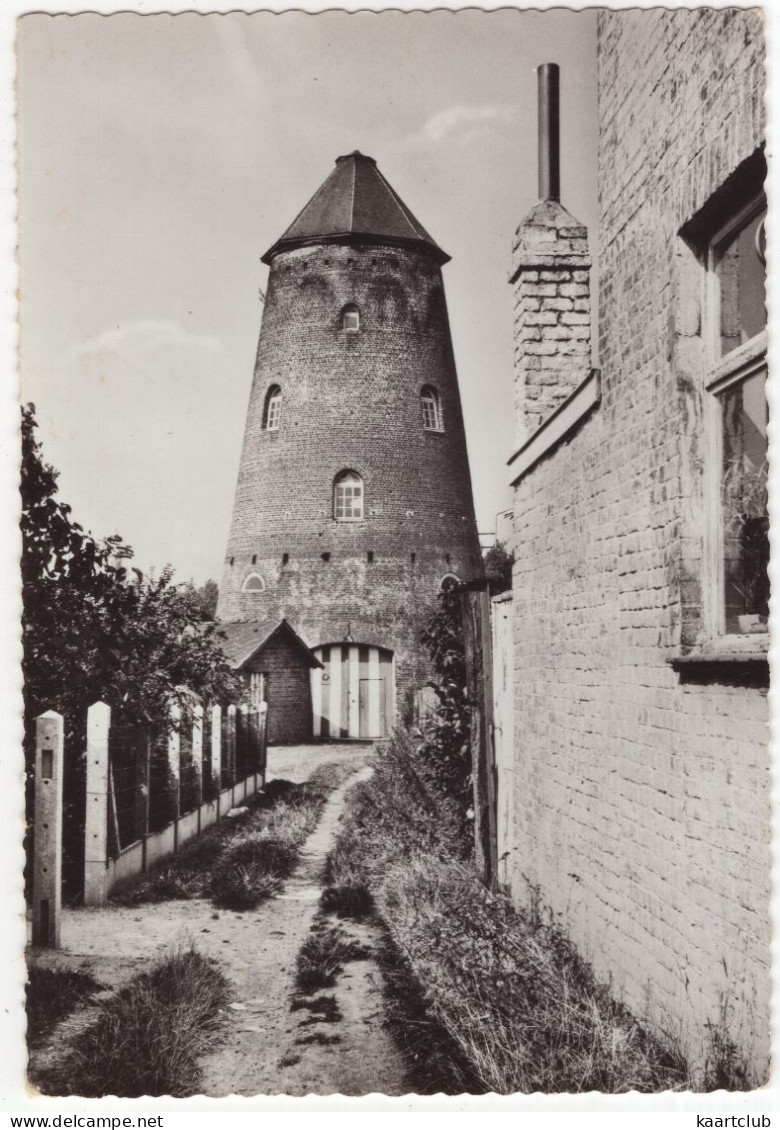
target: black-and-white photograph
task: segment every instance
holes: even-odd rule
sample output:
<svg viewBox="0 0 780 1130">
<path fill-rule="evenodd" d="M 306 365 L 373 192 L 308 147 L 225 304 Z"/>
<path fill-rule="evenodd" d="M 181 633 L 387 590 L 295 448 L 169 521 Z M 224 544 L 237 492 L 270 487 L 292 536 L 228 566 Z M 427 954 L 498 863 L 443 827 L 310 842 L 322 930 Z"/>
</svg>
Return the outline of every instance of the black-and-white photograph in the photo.
<svg viewBox="0 0 780 1130">
<path fill-rule="evenodd" d="M 34 1097 L 489 1096 L 756 1092 L 770 1082 L 770 941 L 769 554 L 766 257 L 767 186 L 764 15 L 759 8 L 515 9 L 28 13 L 15 23 L 20 435 L 27 1088 Z"/>
</svg>

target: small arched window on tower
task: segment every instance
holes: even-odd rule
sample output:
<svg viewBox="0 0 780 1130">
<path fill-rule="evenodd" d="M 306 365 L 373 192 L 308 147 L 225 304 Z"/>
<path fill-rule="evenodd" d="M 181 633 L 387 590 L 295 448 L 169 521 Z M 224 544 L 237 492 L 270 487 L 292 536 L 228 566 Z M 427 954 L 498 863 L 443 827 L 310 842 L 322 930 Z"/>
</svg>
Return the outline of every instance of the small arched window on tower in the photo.
<svg viewBox="0 0 780 1130">
<path fill-rule="evenodd" d="M 440 400 L 438 393 L 434 387 L 426 384 L 421 391 L 420 395 L 423 425 L 426 431 L 443 432 L 443 423 Z"/>
<path fill-rule="evenodd" d="M 357 307 L 353 304 L 349 304 L 343 308 L 342 313 L 341 325 L 343 330 L 347 332 L 358 332 L 360 329 L 360 313 Z"/>
<path fill-rule="evenodd" d="M 243 582 L 242 591 L 257 593 L 265 591 L 265 583 L 262 577 L 257 573 L 250 573 Z"/>
<path fill-rule="evenodd" d="M 355 471 L 345 470 L 338 475 L 334 481 L 334 519 L 343 521 L 362 520 L 364 512 L 364 503 L 363 480 Z"/>
<path fill-rule="evenodd" d="M 262 429 L 268 431 L 276 431 L 280 428 L 282 397 L 281 388 L 277 385 L 273 385 L 268 391 L 265 401 L 263 414 Z"/>
</svg>

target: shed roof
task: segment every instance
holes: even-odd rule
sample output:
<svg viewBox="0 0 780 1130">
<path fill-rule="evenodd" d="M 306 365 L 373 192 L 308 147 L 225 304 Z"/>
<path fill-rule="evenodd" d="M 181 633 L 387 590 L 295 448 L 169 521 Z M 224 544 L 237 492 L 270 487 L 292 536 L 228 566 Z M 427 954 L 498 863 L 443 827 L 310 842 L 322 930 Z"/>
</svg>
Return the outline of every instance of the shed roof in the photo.
<svg viewBox="0 0 780 1130">
<path fill-rule="evenodd" d="M 395 244 L 423 245 L 442 265 L 450 258 L 436 243 L 403 202 L 379 170 L 374 159 L 357 151 L 336 158 L 336 166 L 290 226 L 261 259 L 268 264 L 278 252 L 311 243 L 366 239 Z"/>
<path fill-rule="evenodd" d="M 302 653 L 312 668 L 324 666 L 292 627 L 286 619 L 276 620 L 224 623 L 218 624 L 215 636 L 216 641 L 225 654 L 230 664 L 235 670 L 239 670 L 262 648 L 279 634 L 287 636 L 290 640 Z"/>
</svg>

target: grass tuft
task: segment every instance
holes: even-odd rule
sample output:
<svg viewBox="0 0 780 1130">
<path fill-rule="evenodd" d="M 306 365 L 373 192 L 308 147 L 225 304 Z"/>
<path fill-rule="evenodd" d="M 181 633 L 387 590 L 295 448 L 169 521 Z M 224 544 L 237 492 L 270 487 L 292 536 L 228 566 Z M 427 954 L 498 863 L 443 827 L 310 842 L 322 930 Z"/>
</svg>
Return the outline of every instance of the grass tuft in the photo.
<svg viewBox="0 0 780 1130">
<path fill-rule="evenodd" d="M 365 959 L 371 954 L 365 946 L 350 939 L 343 929 L 326 924 L 321 920 L 317 920 L 297 956 L 295 984 L 299 992 L 309 994 L 334 985 L 337 977 L 347 962 Z"/>
<path fill-rule="evenodd" d="M 301 1046 L 312 1045 L 329 1046 L 341 1043 L 341 1037 L 337 1035 L 328 1035 L 318 1032 L 303 1036 L 299 1036 L 294 1040 L 295 1045 Z"/>
<path fill-rule="evenodd" d="M 317 1023 L 338 1023 L 343 1017 L 334 994 L 321 994 L 309 1000 L 295 998 L 290 1007 L 291 1012 L 306 1010 L 311 1013 L 311 1017 L 301 1022 L 302 1025 Z"/>
<path fill-rule="evenodd" d="M 331 913 L 343 919 L 361 920 L 371 915 L 374 910 L 374 900 L 367 886 L 362 882 L 354 882 L 343 885 L 327 887 L 323 892 L 320 901 L 320 907 L 324 913 Z"/>
<path fill-rule="evenodd" d="M 228 1001 L 228 983 L 213 962 L 191 949 L 161 960 L 98 1008 L 95 1022 L 72 1039 L 57 1065 L 42 1078 L 32 1079 L 44 1094 L 101 1097 L 111 1095 L 130 1098 L 168 1094 L 180 1097 L 198 1092 L 199 1076 L 198 1059 L 217 1042 L 223 1022 L 222 1012 Z"/>
<path fill-rule="evenodd" d="M 30 1048 L 39 1047 L 46 1040 L 57 1024 L 81 1005 L 86 1003 L 94 993 L 105 988 L 87 973 L 60 968 L 51 968 L 31 966 L 28 971 L 28 979 L 26 987 L 27 1041 Z"/>
<path fill-rule="evenodd" d="M 405 862 L 388 875 L 382 894 L 382 912 L 397 945 L 406 955 L 418 981 L 424 986 L 428 1009 L 450 1035 L 482 1088 L 504 1094 L 519 1092 L 652 1091 L 688 1087 L 686 1062 L 675 1050 L 663 1047 L 601 985 L 558 926 L 531 901 L 528 909 L 516 908 L 505 898 L 487 893 L 470 870 L 462 865 L 420 858 Z"/>
</svg>

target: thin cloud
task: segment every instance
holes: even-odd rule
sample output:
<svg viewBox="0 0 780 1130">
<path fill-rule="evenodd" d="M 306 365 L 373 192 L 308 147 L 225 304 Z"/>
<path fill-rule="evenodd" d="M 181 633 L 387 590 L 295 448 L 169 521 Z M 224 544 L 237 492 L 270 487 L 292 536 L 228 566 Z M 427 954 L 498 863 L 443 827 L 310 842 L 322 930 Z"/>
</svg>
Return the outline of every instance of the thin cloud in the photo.
<svg viewBox="0 0 780 1130">
<path fill-rule="evenodd" d="M 411 146 L 426 146 L 439 144 L 445 141 L 453 141 L 459 144 L 473 141 L 493 125 L 511 123 L 515 118 L 515 111 L 512 107 L 495 104 L 483 104 L 481 105 L 458 105 L 452 106 L 433 115 L 424 123 L 421 130 L 405 139 L 405 144 Z"/>
<path fill-rule="evenodd" d="M 183 347 L 218 352 L 222 346 L 215 336 L 190 333 L 179 324 L 173 321 L 150 319 L 143 319 L 131 323 L 110 327 L 97 336 L 75 346 L 72 351 L 75 356 L 85 356 L 107 352 L 121 352 L 123 348 L 131 347 L 152 350 L 170 347 L 179 348 Z"/>
</svg>

